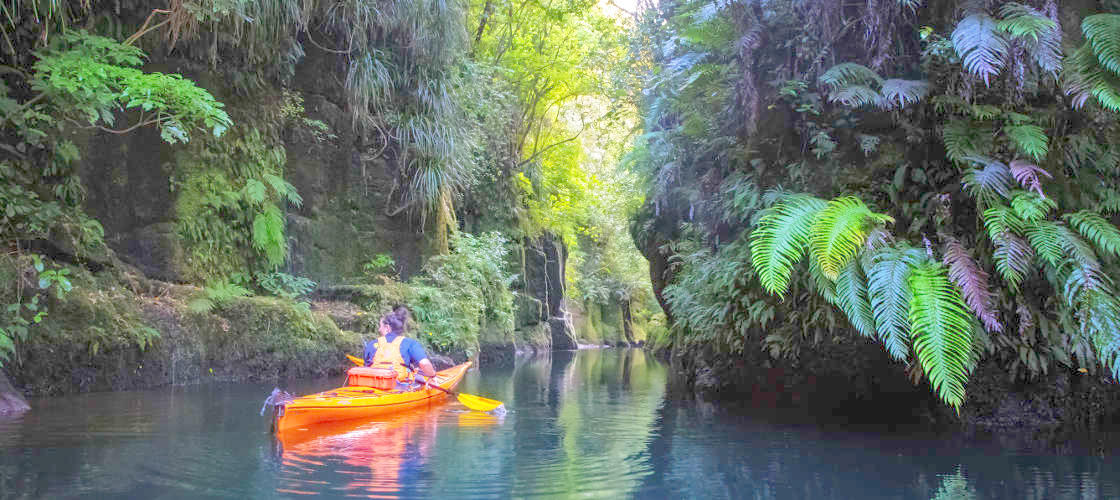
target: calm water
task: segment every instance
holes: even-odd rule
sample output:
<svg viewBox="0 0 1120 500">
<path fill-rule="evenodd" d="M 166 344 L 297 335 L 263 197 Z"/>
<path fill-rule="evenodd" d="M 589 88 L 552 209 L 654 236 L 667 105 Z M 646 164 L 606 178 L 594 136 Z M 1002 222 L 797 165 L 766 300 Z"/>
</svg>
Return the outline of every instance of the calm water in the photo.
<svg viewBox="0 0 1120 500">
<path fill-rule="evenodd" d="M 1037 452 L 1025 453 L 983 441 L 899 431 L 794 423 L 784 417 L 718 409 L 710 405 L 666 396 L 666 367 L 636 349 L 555 354 L 469 374 L 463 391 L 504 400 L 511 412 L 501 418 L 470 412 L 453 402 L 379 421 L 351 423 L 280 440 L 269 434 L 266 420 L 258 415 L 262 401 L 275 384 L 226 384 L 122 393 L 103 393 L 32 401 L 34 410 L 16 420 L 0 420 L 0 498 L 333 498 L 352 497 L 497 498 L 548 497 L 558 498 L 913 499 L 949 498 L 1068 499 L 1120 498 L 1120 463 L 1110 451 L 1065 449 L 1062 456 Z M 293 392 L 306 393 L 338 386 L 338 379 L 285 384 Z"/>
</svg>

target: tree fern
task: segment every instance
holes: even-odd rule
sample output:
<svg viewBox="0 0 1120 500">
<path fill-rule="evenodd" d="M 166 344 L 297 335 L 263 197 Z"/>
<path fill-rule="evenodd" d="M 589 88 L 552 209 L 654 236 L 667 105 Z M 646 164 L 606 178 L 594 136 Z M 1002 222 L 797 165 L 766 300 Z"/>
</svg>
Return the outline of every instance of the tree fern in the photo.
<svg viewBox="0 0 1120 500">
<path fill-rule="evenodd" d="M 826 277 L 835 280 L 843 267 L 857 255 L 866 239 L 868 232 L 875 224 L 893 221 L 889 216 L 872 212 L 857 197 L 842 197 L 829 202 L 826 208 L 819 213 L 812 228 L 811 255 L 819 263 L 821 271 Z"/>
<path fill-rule="evenodd" d="M 888 109 L 902 109 L 908 105 L 916 103 L 928 95 L 930 89 L 930 85 L 927 81 L 915 80 L 889 79 L 882 83 L 881 91 L 882 97 L 881 102 L 881 106 Z"/>
<path fill-rule="evenodd" d="M 1097 249 L 1120 258 L 1120 229 L 1093 211 L 1080 211 L 1075 213 L 1063 215 L 1063 218 L 1083 236 L 1094 243 Z"/>
<path fill-rule="evenodd" d="M 1004 233 L 997 239 L 993 239 L 996 246 L 993 256 L 996 268 L 999 273 L 1013 290 L 1017 290 L 1025 277 L 1031 270 L 1031 262 L 1033 255 L 1031 247 L 1019 237 L 1010 233 Z"/>
<path fill-rule="evenodd" d="M 1082 30 L 1095 56 L 1102 66 L 1115 74 L 1120 72 L 1120 15 L 1114 14 L 1097 14 L 1085 18 L 1082 23 Z"/>
<path fill-rule="evenodd" d="M 927 261 L 912 268 L 908 281 L 912 295 L 909 314 L 913 346 L 919 362 L 937 394 L 945 403 L 958 410 L 964 399 L 966 382 L 970 371 L 970 357 L 972 349 L 972 323 L 959 293 L 950 283 L 943 267 L 933 261 Z"/>
<path fill-rule="evenodd" d="M 1036 125 L 1028 124 L 1021 125 L 1011 125 L 1003 127 L 1003 131 L 1015 146 L 1018 151 L 1032 157 L 1037 161 L 1041 161 L 1047 154 L 1049 149 L 1048 142 L 1048 138 L 1042 128 Z"/>
<path fill-rule="evenodd" d="M 1013 178 L 1025 188 L 1036 193 L 1040 196 L 1045 197 L 1041 187 L 1041 176 L 1052 178 L 1051 174 L 1045 170 L 1032 163 L 1020 160 L 1015 160 L 1010 163 L 1009 167 Z"/>
<path fill-rule="evenodd" d="M 1007 165 L 993 159 L 980 156 L 969 156 L 964 159 L 984 166 L 982 170 L 972 168 L 966 171 L 962 179 L 962 183 L 966 190 L 973 198 L 986 204 L 993 204 L 1000 198 L 1008 198 L 1011 190 L 1011 172 Z"/>
<path fill-rule="evenodd" d="M 995 20 L 983 13 L 978 13 L 966 17 L 960 21 L 952 33 L 951 40 L 954 48 L 961 60 L 964 67 L 968 72 L 982 78 L 987 86 L 991 77 L 997 75 L 1004 65 L 1004 59 L 1009 51 L 1007 40 L 1003 38 Z"/>
<path fill-rule="evenodd" d="M 799 261 L 806 246 L 810 242 L 811 229 L 818 213 L 826 207 L 827 203 L 817 198 L 802 194 L 785 196 L 773 206 L 764 210 L 756 228 L 751 234 L 750 248 L 753 266 L 764 288 L 772 294 L 782 294 L 788 289 L 790 276 L 793 266 Z"/>
<path fill-rule="evenodd" d="M 949 278 L 961 291 L 967 305 L 983 323 L 985 328 L 990 332 L 998 332 L 1003 330 L 1003 326 L 999 320 L 998 310 L 993 302 L 993 295 L 989 289 L 989 274 L 979 266 L 960 242 L 950 236 L 945 243 L 944 264 L 949 268 Z"/>
<path fill-rule="evenodd" d="M 867 283 L 857 260 L 853 259 L 848 262 L 837 276 L 835 284 L 836 303 L 847 316 L 852 324 L 862 336 L 875 337 L 875 320 L 868 297 Z"/>
<path fill-rule="evenodd" d="M 902 250 L 884 249 L 870 257 L 866 269 L 869 300 L 875 322 L 875 328 L 888 353 L 897 360 L 905 360 L 909 353 L 909 309 L 911 296 L 908 280 L 910 273 L 910 262 L 921 259 L 922 253 L 915 249 Z"/>
<path fill-rule="evenodd" d="M 1025 222 L 1035 222 L 1044 219 L 1050 211 L 1056 208 L 1056 203 L 1051 199 L 1032 192 L 1026 192 L 1020 191 L 1012 196 L 1011 206 L 1018 218 Z"/>
</svg>

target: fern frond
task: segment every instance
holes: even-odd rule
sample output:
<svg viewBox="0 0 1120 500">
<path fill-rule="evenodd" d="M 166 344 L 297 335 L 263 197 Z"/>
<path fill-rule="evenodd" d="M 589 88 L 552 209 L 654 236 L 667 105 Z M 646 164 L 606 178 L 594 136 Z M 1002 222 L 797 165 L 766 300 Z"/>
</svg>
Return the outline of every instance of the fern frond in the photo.
<svg viewBox="0 0 1120 500">
<path fill-rule="evenodd" d="M 829 303 L 834 305 L 838 305 L 836 287 L 836 283 L 823 275 L 817 262 L 813 259 L 809 259 L 809 271 L 811 282 L 815 291 Z"/>
<path fill-rule="evenodd" d="M 1114 14 L 1098 14 L 1085 17 L 1082 23 L 1082 30 L 1092 49 L 1093 53 L 1102 66 L 1115 74 L 1120 74 L 1120 15 Z"/>
<path fill-rule="evenodd" d="M 242 196 L 249 204 L 256 205 L 262 203 L 267 199 L 267 188 L 263 183 L 255 179 L 248 179 L 242 190 Z"/>
<path fill-rule="evenodd" d="M 986 105 L 977 104 L 970 106 L 969 110 L 972 117 L 978 120 L 991 120 L 1000 115 L 1003 111 L 1000 107 L 992 105 Z"/>
<path fill-rule="evenodd" d="M 288 200 L 289 202 L 298 207 L 302 206 L 302 197 L 299 195 L 295 186 L 290 183 L 281 177 L 276 175 L 266 173 L 263 177 L 278 195 Z"/>
<path fill-rule="evenodd" d="M 901 361 L 905 360 L 909 353 L 909 308 L 911 296 L 908 280 L 910 272 L 910 262 L 922 255 L 919 251 L 911 249 L 918 254 L 908 259 L 903 251 L 892 249 L 886 249 L 872 255 L 866 268 L 869 299 L 875 321 L 875 328 L 888 353 L 894 358 Z"/>
<path fill-rule="evenodd" d="M 1023 234 L 1025 224 L 1011 208 L 1004 205 L 995 205 L 983 212 L 982 219 L 991 241 L 996 242 L 1004 233 Z"/>
<path fill-rule="evenodd" d="M 1080 109 L 1090 97 L 1094 97 L 1101 106 L 1114 112 L 1120 112 L 1120 77 L 1101 66 L 1097 58 L 1093 53 L 1088 42 L 1078 49 L 1068 58 L 1066 70 L 1063 74 L 1063 86 L 1065 93 L 1071 97 L 1073 109 Z"/>
<path fill-rule="evenodd" d="M 1020 160 L 1015 160 L 1010 163 L 1009 167 L 1012 175 L 1024 188 L 1034 192 L 1045 199 L 1045 195 L 1041 188 L 1041 176 L 1048 178 L 1052 178 L 1051 173 L 1032 163 Z"/>
<path fill-rule="evenodd" d="M 1109 369 L 1114 379 L 1120 379 L 1120 301 L 1114 292 L 1106 287 L 1099 287 L 1086 290 L 1077 297 L 1077 310 L 1082 332 L 1092 339 L 1094 346 L 1098 351 L 1097 356 L 1105 367 Z"/>
<path fill-rule="evenodd" d="M 842 197 L 829 202 L 826 208 L 820 212 L 812 228 L 811 257 L 817 260 L 824 275 L 835 280 L 843 267 L 857 255 L 865 241 L 869 230 L 876 224 L 894 221 L 889 216 L 872 212 L 858 197 Z"/>
<path fill-rule="evenodd" d="M 987 87 L 991 76 L 998 75 L 1004 64 L 1004 60 L 1009 51 L 1009 47 L 998 28 L 997 22 L 987 14 L 978 13 L 966 17 L 960 21 L 952 33 L 951 40 L 954 48 L 961 60 L 964 67 L 969 73 L 982 78 Z"/>
<path fill-rule="evenodd" d="M 1114 256 L 1120 257 L 1120 229 L 1095 212 L 1085 210 L 1070 214 L 1066 214 L 1062 217 L 1083 236 L 1094 243 L 1097 249 Z"/>
<path fill-rule="evenodd" d="M 922 80 L 889 79 L 883 82 L 881 90 L 882 97 L 881 102 L 882 107 L 888 109 L 900 109 L 904 108 L 908 105 L 916 103 L 927 96 L 930 90 L 930 86 L 929 82 Z"/>
<path fill-rule="evenodd" d="M 1019 285 L 1030 271 L 1033 254 L 1031 247 L 1019 237 L 1010 233 L 1004 233 L 998 239 L 994 239 L 996 247 L 993 257 L 997 270 L 1008 284 L 1012 290 L 1017 290 Z"/>
<path fill-rule="evenodd" d="M 848 262 L 837 276 L 835 284 L 836 298 L 836 303 L 847 316 L 852 324 L 861 335 L 868 337 L 875 337 L 875 320 L 868 297 L 867 283 L 857 260 L 853 259 Z"/>
<path fill-rule="evenodd" d="M 843 105 L 856 108 L 867 106 L 881 106 L 882 102 L 882 96 L 875 90 L 869 87 L 862 85 L 851 85 L 849 86 L 840 88 L 829 93 L 829 100 L 832 102 L 837 102 Z"/>
<path fill-rule="evenodd" d="M 989 204 L 993 203 L 1000 198 L 1008 198 L 1011 190 L 1011 183 L 1012 179 L 1011 172 L 1008 166 L 997 160 L 980 156 L 967 156 L 965 160 L 983 165 L 983 170 L 978 170 L 974 168 L 968 170 L 962 178 L 962 183 L 966 190 L 974 199 Z"/>
<path fill-rule="evenodd" d="M 909 316 L 913 346 L 919 362 L 937 394 L 945 403 L 958 410 L 964 399 L 965 387 L 970 371 L 970 357 L 972 349 L 972 324 L 960 294 L 950 283 L 943 267 L 933 261 L 928 261 L 912 268 L 908 281 L 912 293 Z"/>
<path fill-rule="evenodd" d="M 1051 199 L 1032 192 L 1018 191 L 1013 197 L 1011 201 L 1011 206 L 1018 218 L 1027 223 L 1039 221 L 1045 218 L 1050 211 L 1056 208 L 1056 203 Z"/>
<path fill-rule="evenodd" d="M 1066 257 L 1064 249 L 1064 236 L 1059 225 L 1049 221 L 1039 221 L 1028 225 L 1025 229 L 1027 239 L 1038 257 L 1054 269 L 1060 268 L 1062 262 Z"/>
<path fill-rule="evenodd" d="M 283 264 L 287 254 L 287 242 L 284 236 L 285 221 L 280 211 L 275 205 L 270 204 L 265 206 L 263 210 L 254 217 L 252 229 L 253 246 L 264 254 L 270 265 L 277 266 Z"/>
<path fill-rule="evenodd" d="M 865 66 L 854 63 L 840 63 L 826 70 L 818 79 L 821 83 L 830 87 L 835 90 L 855 85 L 867 86 L 869 84 L 882 85 L 883 80 L 876 72 Z"/>
<path fill-rule="evenodd" d="M 1037 161 L 1041 161 L 1048 153 L 1049 149 L 1048 138 L 1042 128 L 1036 125 L 1028 124 L 1022 125 L 1011 125 L 1003 127 L 1003 131 L 1021 153 L 1031 156 Z"/>
<path fill-rule="evenodd" d="M 942 128 L 942 135 L 948 156 L 951 160 L 962 162 L 969 156 L 984 156 L 992 147 L 992 132 L 990 128 L 981 126 L 966 120 L 959 120 L 953 119 Z"/>
<path fill-rule="evenodd" d="M 751 234 L 750 248 L 753 266 L 764 288 L 771 294 L 782 294 L 788 289 L 790 275 L 793 267 L 800 258 L 810 240 L 810 232 L 818 213 L 827 206 L 827 202 L 808 195 L 798 194 L 784 197 L 773 206 L 764 210 L 756 228 Z"/>
<path fill-rule="evenodd" d="M 1067 257 L 1073 266 L 1077 268 L 1088 269 L 1095 273 L 1099 273 L 1101 268 L 1100 262 L 1096 253 L 1091 246 L 1074 231 L 1063 225 L 1059 225 L 1058 229 L 1061 233 L 1063 249 Z"/>
<path fill-rule="evenodd" d="M 1009 2 L 1001 6 L 1000 11 L 1001 20 L 997 23 L 1000 30 L 1005 32 L 1016 38 L 1027 38 L 1037 42 L 1047 32 L 1058 28 L 1057 23 L 1046 17 L 1039 11 L 1031 7 L 1014 2 Z"/>
<path fill-rule="evenodd" d="M 961 291 L 966 303 L 981 321 L 989 332 L 998 332 L 1003 331 L 1003 326 L 999 320 L 998 310 L 993 302 L 993 295 L 989 289 L 989 274 L 980 267 L 960 242 L 950 236 L 945 243 L 944 264 L 949 268 L 949 278 Z"/>
</svg>

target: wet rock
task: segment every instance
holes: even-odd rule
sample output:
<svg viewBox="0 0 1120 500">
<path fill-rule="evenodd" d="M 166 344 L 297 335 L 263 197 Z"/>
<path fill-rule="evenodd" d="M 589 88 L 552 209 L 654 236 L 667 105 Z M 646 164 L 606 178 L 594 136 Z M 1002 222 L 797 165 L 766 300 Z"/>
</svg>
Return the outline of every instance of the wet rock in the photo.
<svg viewBox="0 0 1120 500">
<path fill-rule="evenodd" d="M 13 387 L 4 373 L 0 370 L 0 414 L 7 414 L 20 413 L 31 408 L 21 394 Z"/>
<path fill-rule="evenodd" d="M 550 327 L 552 344 L 553 350 L 573 350 L 578 349 L 578 343 L 573 329 L 570 323 L 563 318 L 557 317 L 552 317 L 547 320 Z"/>
</svg>

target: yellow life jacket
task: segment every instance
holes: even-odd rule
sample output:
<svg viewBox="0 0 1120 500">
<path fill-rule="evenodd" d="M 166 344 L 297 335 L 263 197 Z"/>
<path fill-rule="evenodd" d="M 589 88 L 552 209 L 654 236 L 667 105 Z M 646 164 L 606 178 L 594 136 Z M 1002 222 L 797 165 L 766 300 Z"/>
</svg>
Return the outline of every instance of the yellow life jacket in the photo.
<svg viewBox="0 0 1120 500">
<path fill-rule="evenodd" d="M 400 351 L 400 346 L 404 338 L 404 335 L 399 335 L 391 342 L 386 341 L 385 336 L 378 338 L 376 350 L 373 360 L 370 367 L 391 368 L 397 373 L 397 380 L 403 382 L 411 381 L 410 370 L 404 365 L 404 361 Z"/>
</svg>

